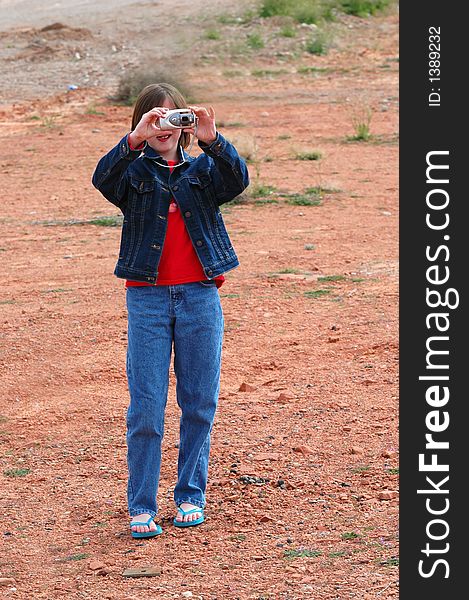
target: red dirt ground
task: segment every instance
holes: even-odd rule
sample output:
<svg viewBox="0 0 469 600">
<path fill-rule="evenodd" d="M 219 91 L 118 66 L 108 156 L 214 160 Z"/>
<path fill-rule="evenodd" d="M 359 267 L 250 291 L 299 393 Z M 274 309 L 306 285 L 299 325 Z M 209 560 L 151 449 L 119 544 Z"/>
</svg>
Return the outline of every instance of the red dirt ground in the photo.
<svg viewBox="0 0 469 600">
<path fill-rule="evenodd" d="M 220 290 L 226 323 L 220 402 L 213 432 L 205 524 L 183 531 L 172 527 L 179 417 L 172 372 L 159 495 L 161 536 L 144 542 L 130 538 L 126 508 L 125 413 L 129 401 L 125 374 L 126 322 L 124 282 L 113 276 L 121 228 L 89 224 L 96 217 L 120 215 L 90 184 L 96 161 L 128 131 L 131 109 L 110 103 L 107 88 L 89 88 L 0 106 L 0 145 L 3 194 L 0 251 L 3 285 L 0 298 L 2 331 L 0 408 L 2 541 L 0 564 L 0 592 L 4 598 L 125 600 L 153 598 L 333 600 L 398 597 L 398 368 L 397 41 L 398 17 L 393 14 L 364 20 L 350 18 L 350 34 L 343 46 L 321 57 L 303 54 L 301 64 L 330 68 L 317 74 L 300 74 L 287 65 L 286 73 L 260 78 L 249 76 L 247 68 L 279 68 L 261 57 L 228 79 L 214 63 L 197 66 L 194 77 L 205 82 L 204 103 L 214 104 L 222 133 L 242 146 L 254 146 L 249 167 L 253 184 L 241 202 L 226 207 L 223 214 L 241 262 Z M 346 141 L 354 132 L 351 119 L 364 104 L 372 108 L 371 141 Z M 289 205 L 287 196 L 317 185 L 326 190 L 319 206 Z M 160 576 L 141 579 L 123 578 L 124 569 L 149 565 L 160 568 Z M 278 203 L 257 203 L 251 191 L 262 184 L 276 187 L 268 199 Z M 297 160 L 296 151 L 321 151 L 320 161 Z"/>
</svg>

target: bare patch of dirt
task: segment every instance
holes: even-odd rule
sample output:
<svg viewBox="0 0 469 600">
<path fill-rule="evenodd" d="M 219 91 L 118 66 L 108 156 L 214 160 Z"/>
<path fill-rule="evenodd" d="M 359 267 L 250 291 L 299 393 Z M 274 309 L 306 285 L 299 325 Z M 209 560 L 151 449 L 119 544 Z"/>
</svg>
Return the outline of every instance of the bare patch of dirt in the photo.
<svg viewBox="0 0 469 600">
<path fill-rule="evenodd" d="M 226 323 L 220 402 L 213 432 L 205 524 L 183 531 L 172 527 L 179 417 L 172 371 L 159 493 L 161 537 L 141 542 L 130 538 L 126 508 L 125 416 L 128 394 L 125 373 L 126 325 L 124 282 L 112 276 L 120 241 L 119 212 L 92 188 L 90 179 L 97 160 L 129 130 L 131 108 L 113 105 L 108 98 L 115 82 L 23 98 L 20 92 L 0 107 L 0 161 L 3 190 L 0 249 L 3 283 L 0 298 L 2 328 L 0 426 L 3 527 L 0 572 L 4 597 L 24 600 L 174 598 L 225 599 L 336 600 L 398 597 L 398 351 L 397 56 L 398 20 L 394 14 L 367 19 L 346 19 L 336 46 L 323 56 L 275 57 L 268 47 L 227 63 L 217 57 L 217 40 L 207 40 L 203 52 L 209 57 L 194 62 L 190 82 L 202 101 L 215 106 L 221 133 L 239 141 L 250 154 L 251 189 L 238 202 L 224 207 L 224 217 L 241 261 L 220 290 Z M 16 54 L 42 36 L 47 46 L 83 44 L 104 63 L 107 59 L 93 26 L 57 18 L 65 26 L 41 32 L 43 22 L 17 36 Z M 364 104 L 372 108 L 370 141 L 353 142 L 352 112 Z M 162 572 L 154 578 L 122 578 L 124 569 L 152 565 Z M 58 62 L 36 58 L 37 76 L 45 77 Z M 321 153 L 318 160 L 301 160 L 298 154 Z M 25 56 L 16 65 L 32 62 Z"/>
</svg>

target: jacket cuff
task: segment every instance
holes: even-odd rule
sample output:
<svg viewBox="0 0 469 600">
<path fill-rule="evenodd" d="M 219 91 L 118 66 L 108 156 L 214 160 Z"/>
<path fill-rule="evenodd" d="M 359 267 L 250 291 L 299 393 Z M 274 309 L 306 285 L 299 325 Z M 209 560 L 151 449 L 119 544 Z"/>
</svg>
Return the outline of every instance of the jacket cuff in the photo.
<svg viewBox="0 0 469 600">
<path fill-rule="evenodd" d="M 220 155 L 224 152 L 227 142 L 227 141 L 217 130 L 217 136 L 215 140 L 209 145 L 204 143 L 199 140 L 198 143 L 199 147 L 205 152 L 210 155 L 216 155 L 216 156 Z"/>
<path fill-rule="evenodd" d="M 126 134 L 119 143 L 119 154 L 120 158 L 129 160 L 133 160 L 139 157 L 146 144 L 146 140 L 143 145 L 143 146 L 136 149 L 132 148 L 129 143 L 128 138 L 129 134 Z"/>
</svg>

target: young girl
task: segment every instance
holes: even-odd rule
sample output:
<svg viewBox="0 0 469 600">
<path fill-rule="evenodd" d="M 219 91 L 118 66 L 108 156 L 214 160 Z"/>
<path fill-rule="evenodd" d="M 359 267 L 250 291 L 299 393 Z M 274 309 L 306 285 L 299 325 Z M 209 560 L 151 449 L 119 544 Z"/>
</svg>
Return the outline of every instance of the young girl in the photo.
<svg viewBox="0 0 469 600">
<path fill-rule="evenodd" d="M 165 408 L 167 399 L 171 353 L 173 345 L 177 401 L 181 410 L 177 482 L 173 492 L 177 510 L 173 523 L 180 528 L 203 523 L 210 447 L 210 436 L 218 400 L 223 330 L 223 316 L 218 290 L 224 279 L 223 274 L 239 264 L 221 215 L 220 206 L 238 196 L 249 184 L 248 169 L 234 147 L 216 129 L 214 109 L 186 105 L 184 97 L 174 86 L 164 83 L 146 86 L 138 96 L 133 113 L 131 131 L 107 154 L 99 161 L 93 176 L 93 185 L 124 213 L 120 249 L 114 275 L 126 279 L 126 301 L 128 316 L 128 341 L 126 367 L 130 398 L 127 414 L 128 505 L 131 535 L 138 538 L 155 536 L 163 531 L 155 522 Z M 190 108 L 198 119 L 193 128 L 163 130 L 158 127 L 160 119 L 174 108 Z M 192 134 L 202 151 L 196 159 L 185 152 Z"/>
</svg>

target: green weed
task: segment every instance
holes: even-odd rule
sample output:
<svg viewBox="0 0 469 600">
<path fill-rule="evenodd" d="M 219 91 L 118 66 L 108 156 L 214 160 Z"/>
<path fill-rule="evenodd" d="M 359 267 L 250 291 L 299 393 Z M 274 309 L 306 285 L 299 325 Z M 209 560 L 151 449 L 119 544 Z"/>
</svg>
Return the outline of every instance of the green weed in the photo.
<svg viewBox="0 0 469 600">
<path fill-rule="evenodd" d="M 324 276 L 318 277 L 318 282 L 332 282 L 341 281 L 346 279 L 346 277 L 342 275 L 330 275 L 328 276 Z"/>
<path fill-rule="evenodd" d="M 28 468 L 24 468 L 20 469 L 10 469 L 6 470 L 3 472 L 5 476 L 10 477 L 23 477 L 30 473 L 32 471 Z"/>
<path fill-rule="evenodd" d="M 351 470 L 352 473 L 360 473 L 369 471 L 371 468 L 371 466 L 369 465 L 360 465 L 362 466 L 358 466 L 352 469 Z"/>
<path fill-rule="evenodd" d="M 287 196 L 287 201 L 286 199 L 287 204 L 293 205 L 306 206 L 320 206 L 322 203 L 322 197 L 316 194 L 308 194 L 306 193 L 302 194 L 296 193 Z"/>
<path fill-rule="evenodd" d="M 90 555 L 87 553 L 76 553 L 78 554 L 70 555 L 61 559 L 59 559 L 59 562 L 77 561 L 87 559 Z"/>
<path fill-rule="evenodd" d="M 355 134 L 347 137 L 347 141 L 369 141 L 372 137 L 370 126 L 371 126 L 372 114 L 372 110 L 370 106 L 357 104 L 352 110 L 351 117 L 351 121 Z"/>
<path fill-rule="evenodd" d="M 92 104 L 90 104 L 87 108 L 85 112 L 85 114 L 92 115 L 101 116 L 105 115 L 105 113 L 96 109 L 96 107 Z"/>
<path fill-rule="evenodd" d="M 316 299 L 330 294 L 332 290 L 326 289 L 319 289 L 317 290 L 311 290 L 304 292 L 304 295 L 309 298 Z"/>
<path fill-rule="evenodd" d="M 324 73 L 330 71 L 330 69 L 326 67 L 322 68 L 320 67 L 306 66 L 302 66 L 297 68 L 297 73 L 302 74 L 309 74 Z"/>
<path fill-rule="evenodd" d="M 303 160 L 316 161 L 321 159 L 323 154 L 319 151 L 306 151 L 304 152 L 300 152 L 296 153 L 295 158 L 299 160 Z"/>
<path fill-rule="evenodd" d="M 263 183 L 257 183 L 252 186 L 249 194 L 251 198 L 262 198 L 270 195 L 274 193 L 276 189 L 274 186 L 262 184 Z"/>
<path fill-rule="evenodd" d="M 322 19 L 332 19 L 331 2 L 319 2 L 312 0 L 263 0 L 261 4 L 260 13 L 260 17 L 287 16 L 291 17 L 296 21 L 300 23 L 316 23 Z"/>
<path fill-rule="evenodd" d="M 282 37 L 291 38 L 296 37 L 297 34 L 295 29 L 292 27 L 288 25 L 286 25 L 281 29 L 280 34 Z"/>
<path fill-rule="evenodd" d="M 109 216 L 105 216 L 99 217 L 85 221 L 80 224 L 87 224 L 101 226 L 110 227 L 114 227 L 122 225 L 123 217 L 120 215 L 111 215 Z"/>
<path fill-rule="evenodd" d="M 271 198 L 259 198 L 261 199 L 256 199 L 254 202 L 255 205 L 260 206 L 270 204 L 278 204 L 279 202 L 278 200 Z"/>
<path fill-rule="evenodd" d="M 309 53 L 315 55 L 323 55 L 327 54 L 329 48 L 330 42 L 328 35 L 321 31 L 317 31 L 305 44 L 305 50 Z"/>
<path fill-rule="evenodd" d="M 210 40 L 219 40 L 221 37 L 220 32 L 217 30 L 215 29 L 211 29 L 205 32 L 204 38 Z"/>
<path fill-rule="evenodd" d="M 398 567 L 399 565 L 399 558 L 397 557 L 391 557 L 379 563 L 384 566 Z"/>
<path fill-rule="evenodd" d="M 42 118 L 41 123 L 41 127 L 47 128 L 48 129 L 52 129 L 56 127 L 57 126 L 56 119 L 57 121 L 57 116 L 53 115 L 49 116 L 46 116 Z"/>
<path fill-rule="evenodd" d="M 256 69 L 251 72 L 252 76 L 257 77 L 263 78 L 264 77 L 268 78 L 272 78 L 276 76 L 281 75 L 288 73 L 288 71 L 284 69 L 271 70 L 269 69 Z"/>
<path fill-rule="evenodd" d="M 260 49 L 264 47 L 265 45 L 264 41 L 262 37 L 259 33 L 255 32 L 253 33 L 248 35 L 247 38 L 247 45 L 252 49 Z"/>
<path fill-rule="evenodd" d="M 344 540 L 348 540 L 355 539 L 360 537 L 358 533 L 351 531 L 353 532 L 346 532 L 341 535 L 341 539 Z"/>
<path fill-rule="evenodd" d="M 223 71 L 222 75 L 226 78 L 232 78 L 239 77 L 243 76 L 243 72 L 241 70 L 231 69 L 232 70 L 227 70 Z"/>
<path fill-rule="evenodd" d="M 389 6 L 391 0 L 340 0 L 341 9 L 347 14 L 348 14 L 360 17 L 367 17 L 380 11 Z"/>
</svg>

